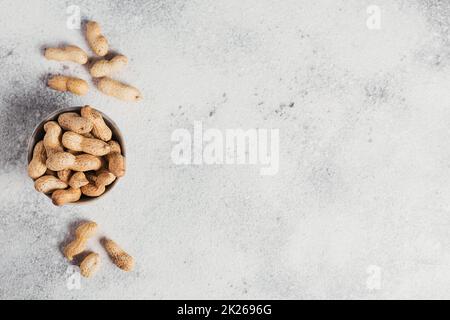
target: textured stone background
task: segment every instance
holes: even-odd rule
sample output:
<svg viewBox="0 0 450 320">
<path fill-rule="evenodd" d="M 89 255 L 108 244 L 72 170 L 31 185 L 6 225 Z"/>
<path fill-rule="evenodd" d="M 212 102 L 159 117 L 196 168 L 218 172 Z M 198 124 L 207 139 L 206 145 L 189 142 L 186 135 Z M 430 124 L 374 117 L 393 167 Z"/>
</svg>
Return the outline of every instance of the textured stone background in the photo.
<svg viewBox="0 0 450 320">
<path fill-rule="evenodd" d="M 0 63 L 2 67 L 0 86 L 0 243 L 0 298 L 151 298 L 450 298 L 450 129 L 450 3 L 446 1 L 357 0 L 281 1 L 258 0 L 188 1 L 183 0 L 129 1 L 46 1 L 2 0 L 0 4 Z M 62 107 L 91 104 L 115 119 L 125 135 L 128 154 L 128 174 L 109 195 L 92 205 L 57 208 L 35 190 L 26 173 L 26 145 L 34 126 L 49 113 Z M 99 20 L 114 50 L 130 56 L 130 65 L 119 77 L 141 88 L 146 99 L 140 104 L 125 104 L 100 94 L 95 88 L 81 98 L 48 90 L 45 85 L 47 74 L 59 72 L 88 78 L 84 67 L 47 61 L 42 57 L 42 47 L 70 43 L 89 50 L 80 30 L 66 29 L 67 7 L 72 4 L 80 6 L 83 18 Z M 197 119 L 212 128 L 280 128 L 280 172 L 274 177 L 260 176 L 255 166 L 175 166 L 170 159 L 170 133 L 177 128 L 190 128 Z M 81 290 L 68 290 L 68 264 L 59 249 L 71 227 L 80 219 L 95 219 L 104 233 L 121 243 L 137 259 L 136 271 L 127 274 L 112 266 L 94 240 L 91 247 L 105 257 L 101 271 L 91 281 L 81 280 Z M 381 31 L 368 30 L 366 7 L 373 3 L 381 7 Z M 380 289 L 373 289 L 372 269 L 380 270 Z"/>
</svg>

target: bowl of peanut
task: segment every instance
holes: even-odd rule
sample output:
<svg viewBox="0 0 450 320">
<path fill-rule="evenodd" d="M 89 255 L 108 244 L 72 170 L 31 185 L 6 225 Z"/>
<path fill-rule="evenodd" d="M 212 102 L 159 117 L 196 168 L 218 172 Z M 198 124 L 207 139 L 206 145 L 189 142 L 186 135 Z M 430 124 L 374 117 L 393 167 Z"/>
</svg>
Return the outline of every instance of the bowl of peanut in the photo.
<svg viewBox="0 0 450 320">
<path fill-rule="evenodd" d="M 34 181 L 35 189 L 50 198 L 55 205 L 60 206 L 66 204 L 80 204 L 95 200 L 104 195 L 114 187 L 119 179 L 125 175 L 125 149 L 122 135 L 117 125 L 107 116 L 101 112 L 89 106 L 82 107 L 71 107 L 58 110 L 48 116 L 35 128 L 28 144 L 28 174 Z"/>
</svg>

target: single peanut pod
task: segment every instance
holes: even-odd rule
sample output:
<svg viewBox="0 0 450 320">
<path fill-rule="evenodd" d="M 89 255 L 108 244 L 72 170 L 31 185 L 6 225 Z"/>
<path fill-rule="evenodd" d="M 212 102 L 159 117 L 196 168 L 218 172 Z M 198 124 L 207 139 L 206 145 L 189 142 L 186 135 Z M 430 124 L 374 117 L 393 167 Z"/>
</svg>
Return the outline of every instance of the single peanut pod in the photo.
<svg viewBox="0 0 450 320">
<path fill-rule="evenodd" d="M 130 271 L 133 269 L 134 265 L 134 261 L 133 257 L 128 254 L 113 241 L 109 239 L 103 239 L 102 242 L 103 245 L 108 254 L 116 266 L 125 271 Z"/>
<path fill-rule="evenodd" d="M 64 170 L 57 171 L 57 175 L 60 180 L 68 184 L 72 175 L 72 170 L 68 169 L 62 169 Z"/>
<path fill-rule="evenodd" d="M 91 76 L 97 78 L 108 76 L 119 71 L 125 67 L 128 63 L 128 58 L 123 55 L 118 55 L 109 60 L 104 59 L 96 62 L 91 66 L 90 72 Z"/>
<path fill-rule="evenodd" d="M 100 256 L 96 253 L 90 253 L 89 255 L 84 258 L 80 265 L 80 274 L 84 277 L 90 278 L 92 275 L 96 273 L 100 266 Z"/>
<path fill-rule="evenodd" d="M 112 132 L 110 128 L 106 124 L 100 112 L 96 110 L 88 105 L 85 105 L 81 110 L 81 116 L 90 120 L 93 122 L 93 127 L 91 132 L 95 137 L 100 139 L 104 141 L 109 141 L 112 137 Z"/>
<path fill-rule="evenodd" d="M 106 190 L 105 186 L 102 185 L 98 186 L 90 183 L 80 188 L 83 195 L 90 197 L 98 197 L 103 194 Z"/>
<path fill-rule="evenodd" d="M 116 177 L 114 174 L 105 169 L 100 169 L 102 170 L 97 171 L 96 175 L 93 176 L 93 182 L 97 185 L 102 185 L 106 186 L 109 185 L 115 181 Z"/>
<path fill-rule="evenodd" d="M 80 134 L 88 134 L 92 130 L 93 126 L 93 122 L 89 119 L 82 117 L 76 112 L 67 112 L 59 115 L 58 120 L 59 125 L 64 129 L 70 131 Z"/>
<path fill-rule="evenodd" d="M 86 25 L 86 37 L 89 45 L 93 51 L 93 52 L 99 56 L 104 56 L 108 53 L 109 47 L 107 39 L 101 34 L 101 30 L 100 26 L 97 22 L 93 21 L 89 21 Z"/>
<path fill-rule="evenodd" d="M 134 102 L 142 100 L 142 95 L 140 91 L 136 88 L 132 86 L 128 85 L 116 80 L 106 77 L 102 77 L 97 84 L 98 89 L 105 94 L 116 98 L 123 101 Z"/>
<path fill-rule="evenodd" d="M 88 238 L 77 238 L 70 242 L 64 249 L 64 256 L 70 261 L 72 261 L 74 256 L 75 256 L 81 253 L 85 250 Z"/>
<path fill-rule="evenodd" d="M 80 64 L 86 64 L 88 60 L 88 56 L 85 51 L 76 46 L 70 45 L 60 48 L 47 48 L 45 51 L 45 57 L 50 60 L 63 61 L 71 61 Z"/>
<path fill-rule="evenodd" d="M 34 147 L 33 152 L 33 157 L 29 164 L 28 165 L 28 175 L 33 179 L 39 178 L 40 176 L 44 175 L 47 169 L 46 164 L 46 157 L 47 159 L 45 147 L 43 141 L 39 141 Z"/>
<path fill-rule="evenodd" d="M 118 153 L 111 153 L 107 155 L 108 163 L 108 167 L 109 171 L 113 173 L 116 177 L 122 177 L 125 175 L 126 167 L 126 161 L 124 156 Z"/>
<path fill-rule="evenodd" d="M 76 160 L 76 156 L 73 155 L 67 152 L 60 152 L 50 155 L 47 159 L 46 164 L 49 169 L 56 171 L 60 171 L 66 169 L 70 169 L 70 167 L 74 164 Z"/>
<path fill-rule="evenodd" d="M 77 172 L 73 174 L 69 181 L 70 188 L 71 187 L 75 189 L 80 188 L 88 184 L 89 182 L 83 172 Z"/>
<path fill-rule="evenodd" d="M 92 221 L 86 221 L 82 223 L 75 229 L 75 237 L 78 238 L 91 238 L 97 232 L 98 226 L 96 222 Z"/>
<path fill-rule="evenodd" d="M 57 190 L 52 193 L 52 199 L 54 205 L 60 206 L 69 203 L 75 202 L 79 200 L 81 196 L 81 191 L 80 189 L 68 188 L 70 189 L 61 190 Z"/>
<path fill-rule="evenodd" d="M 57 171 L 68 169 L 76 171 L 84 171 L 97 170 L 102 167 L 102 161 L 99 157 L 88 154 L 82 154 L 75 156 L 68 152 L 61 152 L 50 155 L 46 162 L 47 167 L 52 170 Z"/>
<path fill-rule="evenodd" d="M 80 224 L 75 230 L 75 239 L 67 245 L 64 249 L 64 255 L 70 260 L 72 260 L 74 256 L 84 251 L 86 246 L 87 240 L 95 234 L 97 230 L 97 223 L 91 221 L 87 221 Z"/>
<path fill-rule="evenodd" d="M 111 152 L 108 154 L 106 156 L 108 163 L 108 170 L 117 177 L 121 177 L 125 175 L 126 167 L 126 163 L 125 158 L 121 153 L 121 149 L 119 143 L 113 140 L 112 140 L 107 143 L 109 144 L 111 148 Z"/>
<path fill-rule="evenodd" d="M 50 121 L 44 124 L 44 130 L 46 133 L 44 137 L 43 142 L 46 151 L 47 157 L 47 158 L 51 156 L 51 155 L 55 153 L 61 152 L 63 151 L 63 147 L 61 141 L 61 136 L 62 130 L 58 123 L 54 121 Z"/>
<path fill-rule="evenodd" d="M 47 83 L 49 87 L 55 90 L 59 91 L 64 92 L 68 91 L 76 95 L 82 96 L 86 95 L 89 89 L 88 83 L 84 80 L 79 78 L 74 77 L 62 76 L 54 76 L 49 79 Z"/>
<path fill-rule="evenodd" d="M 72 170 L 77 171 L 89 171 L 93 170 L 94 171 L 98 170 L 102 167 L 103 163 L 102 158 L 88 154 L 83 154 L 75 156 L 76 160 L 74 164 L 71 167 Z"/>
<path fill-rule="evenodd" d="M 97 197 L 103 194 L 106 190 L 106 186 L 110 184 L 115 181 L 116 177 L 112 173 L 107 170 L 103 169 L 98 171 L 96 175 L 88 174 L 87 177 L 90 183 L 86 185 L 81 188 L 81 192 L 85 195 L 91 197 Z"/>
<path fill-rule="evenodd" d="M 112 140 L 107 143 L 109 144 L 111 149 L 111 153 L 117 153 L 121 154 L 121 148 L 120 144 L 116 141 L 114 140 Z"/>
<path fill-rule="evenodd" d="M 107 154 L 111 151 L 109 144 L 99 139 L 91 138 L 87 138 L 81 135 L 71 131 L 68 131 L 63 134 L 62 140 L 62 144 L 67 148 L 74 151 L 81 151 L 93 155 L 98 156 L 102 156 Z"/>
<path fill-rule="evenodd" d="M 46 175 L 39 178 L 35 181 L 35 189 L 39 192 L 45 193 L 49 193 L 59 189 L 63 189 L 67 188 L 67 184 L 56 177 L 51 175 Z"/>
</svg>

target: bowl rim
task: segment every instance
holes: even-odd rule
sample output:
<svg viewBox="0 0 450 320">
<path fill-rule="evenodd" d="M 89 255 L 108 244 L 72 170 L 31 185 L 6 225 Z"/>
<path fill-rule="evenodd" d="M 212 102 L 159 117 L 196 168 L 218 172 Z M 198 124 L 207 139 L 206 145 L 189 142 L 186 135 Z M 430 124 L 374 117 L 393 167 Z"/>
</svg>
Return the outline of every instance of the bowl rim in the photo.
<svg viewBox="0 0 450 320">
<path fill-rule="evenodd" d="M 76 112 L 80 115 L 80 110 L 85 106 L 73 106 L 71 107 L 67 107 L 53 111 L 37 124 L 33 130 L 28 140 L 27 149 L 27 165 L 29 164 L 33 156 L 34 148 L 37 142 L 42 141 L 39 138 L 44 136 L 44 132 L 43 127 L 46 122 L 51 121 L 57 121 L 58 116 L 63 113 L 72 112 Z M 123 136 L 117 124 L 108 116 L 100 110 L 93 108 L 101 114 L 106 124 L 111 130 L 113 134 L 111 139 L 118 142 L 121 148 L 121 152 L 123 156 L 126 156 L 126 151 Z M 66 204 L 68 205 L 83 205 L 98 200 L 103 197 L 112 190 L 117 183 L 122 178 L 116 177 L 115 181 L 106 187 L 105 193 L 97 197 L 91 197 L 83 196 L 76 202 Z M 51 199 L 51 193 L 47 194 L 41 193 Z"/>
</svg>

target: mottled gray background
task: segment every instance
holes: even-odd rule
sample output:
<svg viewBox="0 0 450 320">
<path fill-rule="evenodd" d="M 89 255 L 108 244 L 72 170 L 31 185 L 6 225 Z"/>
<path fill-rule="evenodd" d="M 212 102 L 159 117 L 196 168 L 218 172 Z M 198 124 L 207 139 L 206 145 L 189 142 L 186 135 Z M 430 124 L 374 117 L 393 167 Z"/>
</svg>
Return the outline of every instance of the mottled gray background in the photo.
<svg viewBox="0 0 450 320">
<path fill-rule="evenodd" d="M 254 0 L 188 1 L 183 0 L 131 1 L 49 1 L 1 0 L 0 5 L 0 142 L 0 206 L 0 298 L 90 299 L 105 298 L 327 298 L 450 298 L 450 1 L 355 0 L 285 1 Z M 62 107 L 90 104 L 107 113 L 122 128 L 128 150 L 128 174 L 110 194 L 92 205 L 57 208 L 35 190 L 26 173 L 26 144 L 34 126 L 49 113 Z M 89 78 L 84 67 L 44 60 L 41 52 L 44 46 L 68 43 L 88 49 L 81 31 L 66 28 L 67 6 L 79 5 L 83 18 L 99 20 L 113 49 L 130 57 L 129 67 L 118 77 L 141 88 L 146 100 L 137 104 L 122 103 L 100 94 L 93 86 L 85 98 L 47 90 L 44 79 L 52 72 Z M 280 128 L 280 170 L 276 176 L 260 176 L 255 166 L 175 166 L 170 160 L 170 133 L 177 128 L 190 128 L 197 119 L 209 128 Z M 66 284 L 68 263 L 59 250 L 72 225 L 81 219 L 95 219 L 104 234 L 114 238 L 137 259 L 136 271 L 127 274 L 110 264 L 94 238 L 90 248 L 100 252 L 104 262 L 101 271 L 91 280 L 82 279 L 80 290 L 69 290 Z M 371 3 L 381 7 L 381 30 L 368 30 L 366 9 Z"/>
</svg>

